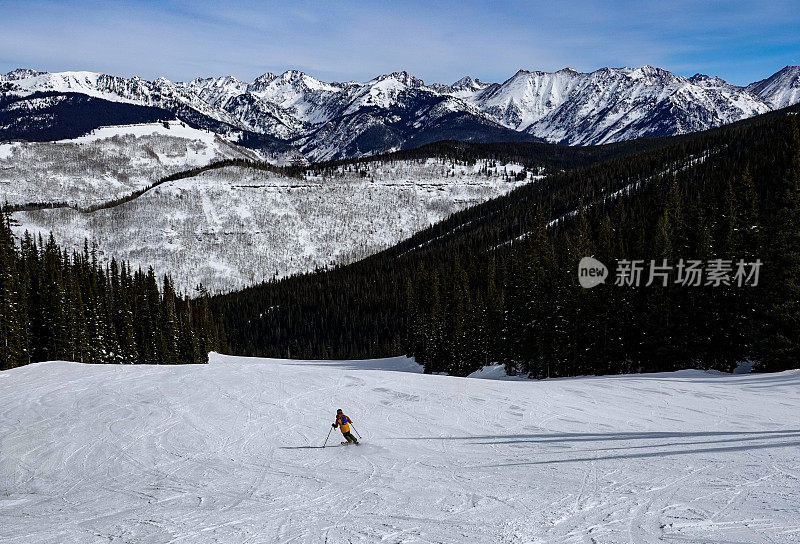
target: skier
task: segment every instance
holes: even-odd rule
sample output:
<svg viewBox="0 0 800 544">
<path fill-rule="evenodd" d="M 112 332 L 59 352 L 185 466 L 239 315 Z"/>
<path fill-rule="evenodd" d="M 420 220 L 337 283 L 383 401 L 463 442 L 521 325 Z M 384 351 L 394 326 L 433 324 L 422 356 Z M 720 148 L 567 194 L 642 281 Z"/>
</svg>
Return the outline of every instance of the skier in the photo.
<svg viewBox="0 0 800 544">
<path fill-rule="evenodd" d="M 357 439 L 350 433 L 350 423 L 352 423 L 349 417 L 345 415 L 341 409 L 338 408 L 335 423 L 331 424 L 333 428 L 339 427 L 346 441 L 341 443 L 344 445 L 352 443 L 358 445 L 359 443 Z"/>
</svg>

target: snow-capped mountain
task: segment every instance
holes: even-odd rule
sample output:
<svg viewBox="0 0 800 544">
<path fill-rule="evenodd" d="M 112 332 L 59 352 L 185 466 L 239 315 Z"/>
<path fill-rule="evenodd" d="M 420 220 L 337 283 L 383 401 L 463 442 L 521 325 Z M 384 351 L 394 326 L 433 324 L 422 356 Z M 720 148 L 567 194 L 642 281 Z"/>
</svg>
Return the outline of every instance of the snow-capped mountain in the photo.
<svg viewBox="0 0 800 544">
<path fill-rule="evenodd" d="M 800 101 L 800 66 L 788 66 L 766 79 L 751 84 L 747 86 L 747 90 L 758 96 L 765 102 L 775 109 L 786 107 L 794 104 Z"/>
<path fill-rule="evenodd" d="M 444 94 L 448 94 L 460 98 L 466 98 L 488 87 L 490 84 L 469 76 L 465 76 L 451 85 L 447 85 L 435 84 L 431 86 L 435 89 L 438 90 Z"/>
<path fill-rule="evenodd" d="M 717 78 L 684 78 L 659 68 L 646 66 L 636 69 L 602 69 L 586 75 L 567 68 L 554 73 L 521 71 L 501 85 L 494 85 L 474 95 L 471 100 L 490 116 L 505 126 L 526 132 L 551 142 L 575 145 L 598 144 L 649 136 L 659 136 L 691 132 L 721 125 L 769 111 L 771 107 L 744 89 L 728 84 Z"/>
<path fill-rule="evenodd" d="M 363 155 L 422 144 L 433 139 L 498 140 L 539 140 L 574 145 L 601 144 L 640 137 L 674 135 L 710 128 L 800 102 L 800 67 L 786 67 L 767 79 L 742 87 L 700 73 L 688 79 L 649 65 L 638 68 L 603 68 L 587 74 L 566 68 L 553 73 L 521 70 L 504 82 L 489 84 L 467 76 L 450 85 L 428 84 L 405 71 L 378 76 L 366 82 L 324 82 L 294 69 L 279 75 L 267 73 L 248 83 L 229 76 L 174 83 L 162 77 L 151 82 L 137 77 L 125 78 L 89 72 L 45 73 L 22 69 L 0 76 L 0 100 L 35 98 L 43 94 L 76 93 L 99 99 L 164 109 L 190 124 L 228 135 L 237 131 L 264 136 L 300 151 L 309 161 Z M 4 130 L 0 111 L 0 140 Z"/>
<path fill-rule="evenodd" d="M 5 94 L 16 95 L 24 95 L 39 92 L 77 93 L 116 102 L 122 102 L 140 105 L 160 107 L 168 109 L 181 104 L 190 106 L 201 113 L 222 122 L 237 124 L 236 119 L 228 116 L 221 109 L 206 101 L 196 94 L 186 89 L 184 85 L 176 85 L 164 78 L 159 78 L 152 82 L 136 77 L 126 78 L 90 72 L 71 72 L 49 73 L 35 72 L 31 70 L 17 70 L 5 76 L 0 76 L 0 88 Z M 31 74 L 24 78 L 25 73 Z"/>
</svg>

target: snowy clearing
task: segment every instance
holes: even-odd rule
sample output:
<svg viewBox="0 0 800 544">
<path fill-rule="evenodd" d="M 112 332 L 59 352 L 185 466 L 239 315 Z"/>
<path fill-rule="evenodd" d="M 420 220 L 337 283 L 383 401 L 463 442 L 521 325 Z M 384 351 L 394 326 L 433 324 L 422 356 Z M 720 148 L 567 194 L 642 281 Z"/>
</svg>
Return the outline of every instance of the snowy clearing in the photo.
<svg viewBox="0 0 800 544">
<path fill-rule="evenodd" d="M 173 120 L 165 122 L 131 124 L 127 125 L 102 126 L 85 135 L 72 139 L 60 140 L 54 143 L 69 143 L 84 144 L 112 138 L 129 136 L 138 137 L 157 135 L 181 138 L 202 142 L 211 148 L 218 143 L 218 136 L 210 131 L 191 128 L 181 121 Z"/>
<path fill-rule="evenodd" d="M 7 543 L 126 542 L 156 543 L 221 542 L 498 542 L 625 543 L 676 542 L 800 542 L 800 370 L 777 374 L 732 376 L 691 371 L 668 374 L 531 381 L 458 378 L 397 371 L 419 371 L 408 359 L 334 362 L 281 361 L 213 356 L 210 365 L 169 367 L 94 366 L 60 362 L 38 364 L 0 373 L 0 540 Z M 363 437 L 363 446 L 321 448 L 337 408 L 343 408 Z M 334 429 L 329 443 L 337 444 L 342 436 Z"/>
</svg>

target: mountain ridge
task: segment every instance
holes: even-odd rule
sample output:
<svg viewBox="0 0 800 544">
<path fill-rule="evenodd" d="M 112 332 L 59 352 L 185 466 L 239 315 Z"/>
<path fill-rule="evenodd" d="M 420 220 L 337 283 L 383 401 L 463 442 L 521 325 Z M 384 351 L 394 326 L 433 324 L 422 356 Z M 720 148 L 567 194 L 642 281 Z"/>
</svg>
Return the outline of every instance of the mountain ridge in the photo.
<svg viewBox="0 0 800 544">
<path fill-rule="evenodd" d="M 483 138 L 540 141 L 570 145 L 594 145 L 638 138 L 682 134 L 716 127 L 800 102 L 800 67 L 787 66 L 769 77 L 745 86 L 733 85 L 718 77 L 696 74 L 688 78 L 651 65 L 634 68 L 605 68 L 583 73 L 567 67 L 555 72 L 520 70 L 502 83 L 487 83 L 468 75 L 451 84 L 428 83 L 404 70 L 380 75 L 365 82 L 325 82 L 296 69 L 278 75 L 268 72 L 247 83 L 231 76 L 192 79 L 187 82 L 172 82 L 162 76 L 151 82 L 137 76 L 129 78 L 84 71 L 50 73 L 21 68 L 0 76 L 0 95 L 27 96 L 39 92 L 80 93 L 96 98 L 167 109 L 179 117 L 198 114 L 232 128 L 273 138 L 295 147 L 309 162 L 366 155 L 406 148 L 413 142 L 428 141 L 419 135 L 435 129 L 445 139 L 453 139 L 451 131 L 472 140 Z"/>
</svg>

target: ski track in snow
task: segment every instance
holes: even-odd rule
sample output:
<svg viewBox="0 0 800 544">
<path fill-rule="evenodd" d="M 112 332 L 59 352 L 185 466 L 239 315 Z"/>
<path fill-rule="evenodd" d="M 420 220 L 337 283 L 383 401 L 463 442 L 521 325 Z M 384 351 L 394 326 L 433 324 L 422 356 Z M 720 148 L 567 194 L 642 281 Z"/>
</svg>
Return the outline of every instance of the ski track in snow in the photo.
<svg viewBox="0 0 800 544">
<path fill-rule="evenodd" d="M 166 367 L 95 366 L 61 362 L 42 363 L 0 373 L 0 541 L 7 543 L 133 542 L 148 543 L 382 542 L 405 543 L 647 543 L 663 542 L 800 543 L 800 370 L 768 375 L 729 376 L 695 371 L 652 375 L 578 378 L 542 381 L 494 380 L 422 375 L 408 359 L 332 362 L 304 362 L 238 358 L 213 355 L 209 365 Z M 339 431 L 332 431 L 328 448 L 321 448 L 337 407 L 352 417 L 364 445 L 341 447 Z"/>
</svg>

